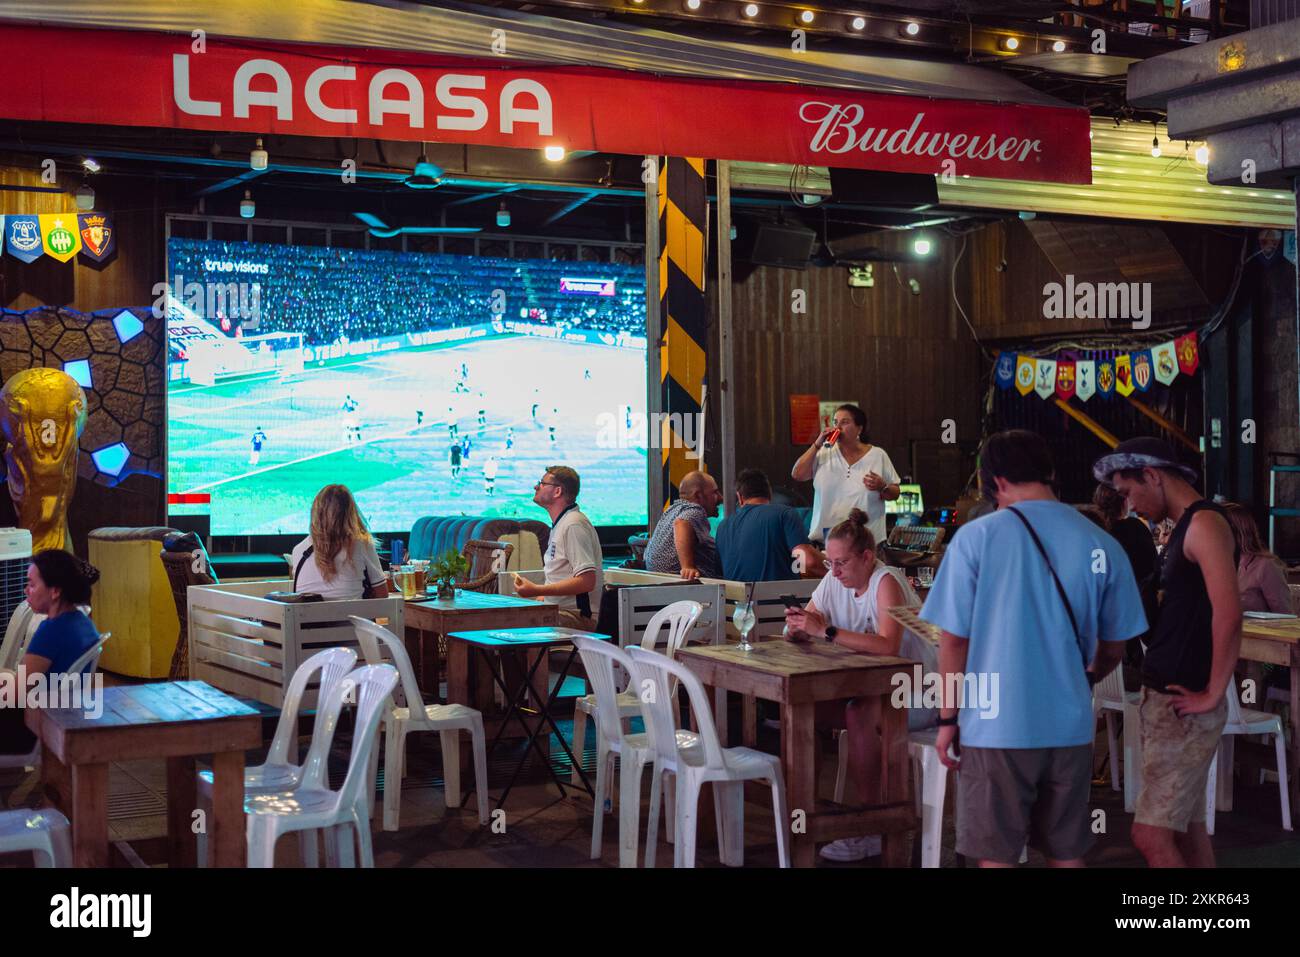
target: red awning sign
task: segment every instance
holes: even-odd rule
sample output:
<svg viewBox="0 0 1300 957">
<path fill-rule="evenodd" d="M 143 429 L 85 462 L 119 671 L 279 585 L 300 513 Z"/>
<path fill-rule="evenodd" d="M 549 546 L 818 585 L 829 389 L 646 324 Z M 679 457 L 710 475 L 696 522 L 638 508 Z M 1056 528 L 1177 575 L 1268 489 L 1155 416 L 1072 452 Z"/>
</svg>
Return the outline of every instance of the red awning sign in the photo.
<svg viewBox="0 0 1300 957">
<path fill-rule="evenodd" d="M 656 76 L 602 68 L 544 66 L 403 52 L 209 39 L 206 53 L 192 53 L 188 37 L 142 32 L 62 29 L 8 25 L 0 34 L 0 115 L 8 119 L 333 137 L 448 142 L 519 148 L 562 147 L 637 155 L 668 155 L 1075 183 L 1090 183 L 1089 116 L 1083 109 L 933 99 L 774 83 Z M 113 78 L 108 84 L 87 82 L 87 77 Z M 32 56 L 40 50 L 58 51 L 58 56 Z"/>
</svg>

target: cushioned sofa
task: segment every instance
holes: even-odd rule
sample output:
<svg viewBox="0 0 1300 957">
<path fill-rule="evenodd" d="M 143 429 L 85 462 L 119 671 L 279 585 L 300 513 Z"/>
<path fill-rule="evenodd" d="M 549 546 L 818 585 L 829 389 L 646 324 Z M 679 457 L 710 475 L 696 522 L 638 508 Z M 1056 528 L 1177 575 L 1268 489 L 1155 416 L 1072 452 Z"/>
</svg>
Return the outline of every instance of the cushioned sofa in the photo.
<svg viewBox="0 0 1300 957">
<path fill-rule="evenodd" d="M 408 551 L 412 559 L 433 559 L 451 548 L 460 554 L 468 540 L 505 541 L 515 545 L 508 569 L 540 567 L 542 555 L 547 546 L 549 538 L 549 527 L 540 521 L 456 516 L 426 516 L 417 520 L 412 527 L 408 544 Z"/>
</svg>

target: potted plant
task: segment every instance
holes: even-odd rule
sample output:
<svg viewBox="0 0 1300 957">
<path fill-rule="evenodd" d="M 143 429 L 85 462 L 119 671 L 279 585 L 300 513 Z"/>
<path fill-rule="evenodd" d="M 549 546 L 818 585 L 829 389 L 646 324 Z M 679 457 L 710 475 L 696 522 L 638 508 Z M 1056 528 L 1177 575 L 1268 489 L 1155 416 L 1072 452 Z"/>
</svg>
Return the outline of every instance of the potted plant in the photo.
<svg viewBox="0 0 1300 957">
<path fill-rule="evenodd" d="M 437 594 L 438 599 L 450 600 L 454 598 L 455 590 L 455 580 L 468 570 L 468 563 L 462 555 L 453 549 L 448 549 L 431 563 L 429 570 L 429 577 L 436 580 Z"/>
</svg>

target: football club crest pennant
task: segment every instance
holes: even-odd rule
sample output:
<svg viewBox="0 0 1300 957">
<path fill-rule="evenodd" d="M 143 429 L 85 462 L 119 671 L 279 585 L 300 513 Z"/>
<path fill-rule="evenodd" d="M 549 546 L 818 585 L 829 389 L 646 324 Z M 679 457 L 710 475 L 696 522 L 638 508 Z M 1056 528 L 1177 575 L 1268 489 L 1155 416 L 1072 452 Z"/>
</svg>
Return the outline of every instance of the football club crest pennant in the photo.
<svg viewBox="0 0 1300 957">
<path fill-rule="evenodd" d="M 115 231 L 108 217 L 101 213 L 78 214 L 78 225 L 82 246 L 81 253 L 83 257 L 95 262 L 100 262 L 110 256 L 115 249 Z"/>
<path fill-rule="evenodd" d="M 1197 333 L 1191 332 L 1175 340 L 1175 345 L 1179 368 L 1182 373 L 1188 375 L 1194 374 L 1199 364 L 1199 357 Z"/>
<path fill-rule="evenodd" d="M 1125 397 L 1131 395 L 1135 388 L 1132 376 L 1132 354 L 1125 353 L 1115 357 L 1115 378 L 1116 382 L 1115 389 L 1118 394 Z"/>
<path fill-rule="evenodd" d="M 1132 354 L 1132 369 L 1133 381 L 1139 390 L 1144 392 L 1148 391 L 1152 383 L 1153 377 L 1153 367 L 1151 354 L 1149 350 L 1143 350 Z"/>
<path fill-rule="evenodd" d="M 5 238 L 7 251 L 16 258 L 26 263 L 31 263 L 44 254 L 38 217 L 34 215 L 26 216 L 8 215 L 5 222 Z"/>
<path fill-rule="evenodd" d="M 41 235 L 45 251 L 52 257 L 61 262 L 68 262 L 82 247 L 81 239 L 76 230 L 77 223 L 75 214 L 41 214 L 39 218 Z"/>
<path fill-rule="evenodd" d="M 1010 388 L 1015 379 L 1015 356 L 1008 352 L 1001 352 L 996 363 L 994 379 L 998 387 L 1005 390 Z"/>
<path fill-rule="evenodd" d="M 1075 394 L 1080 400 L 1085 402 L 1093 396 L 1096 388 L 1095 369 L 1095 360 L 1078 360 L 1075 364 L 1076 387 Z"/>
<path fill-rule="evenodd" d="M 1115 386 L 1115 376 L 1114 361 L 1109 358 L 1096 360 L 1097 393 L 1104 397 L 1109 397 L 1113 394 Z"/>
<path fill-rule="evenodd" d="M 1037 368 L 1036 378 L 1034 387 L 1039 396 L 1045 400 L 1051 398 L 1055 391 L 1056 368 L 1057 364 L 1056 360 L 1040 358 L 1036 360 Z"/>
<path fill-rule="evenodd" d="M 1035 373 L 1035 361 L 1032 357 L 1021 355 L 1017 357 L 1015 382 L 1017 390 L 1021 395 L 1027 395 L 1034 389 Z"/>
<path fill-rule="evenodd" d="M 1174 342 L 1171 341 L 1155 347 L 1151 351 L 1155 377 L 1158 382 L 1166 386 L 1170 386 L 1178 374 L 1178 365 Z"/>
<path fill-rule="evenodd" d="M 1075 394 L 1076 384 L 1076 362 L 1063 360 L 1057 362 L 1056 373 L 1056 395 L 1063 400 L 1067 400 Z"/>
</svg>

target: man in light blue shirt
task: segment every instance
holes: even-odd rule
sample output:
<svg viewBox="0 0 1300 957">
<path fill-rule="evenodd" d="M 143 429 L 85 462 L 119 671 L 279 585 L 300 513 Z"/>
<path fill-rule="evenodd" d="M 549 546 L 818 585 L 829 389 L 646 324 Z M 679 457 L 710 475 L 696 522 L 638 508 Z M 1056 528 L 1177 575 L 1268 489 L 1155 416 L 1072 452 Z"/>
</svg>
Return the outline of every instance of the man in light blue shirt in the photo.
<svg viewBox="0 0 1300 957">
<path fill-rule="evenodd" d="M 1120 662 L 1125 641 L 1146 631 L 1147 624 L 1133 572 L 1121 545 L 1091 521 L 1055 498 L 1051 485 L 1055 472 L 1046 442 L 1034 433 L 1017 429 L 990 437 L 981 453 L 981 482 L 985 495 L 996 500 L 998 511 L 965 525 L 948 549 L 920 616 L 943 630 L 939 661 L 945 692 L 938 739 L 940 759 L 959 772 L 957 852 L 980 860 L 982 866 L 1014 866 L 1026 841 L 1043 851 L 1053 866 L 1079 866 L 1091 843 L 1088 808 L 1095 727 L 1090 688 Z"/>
</svg>

